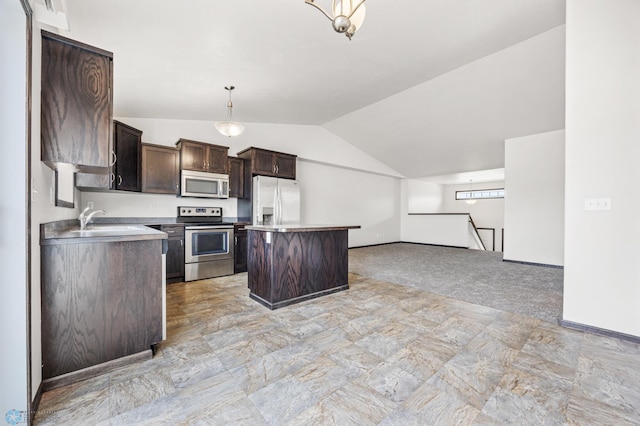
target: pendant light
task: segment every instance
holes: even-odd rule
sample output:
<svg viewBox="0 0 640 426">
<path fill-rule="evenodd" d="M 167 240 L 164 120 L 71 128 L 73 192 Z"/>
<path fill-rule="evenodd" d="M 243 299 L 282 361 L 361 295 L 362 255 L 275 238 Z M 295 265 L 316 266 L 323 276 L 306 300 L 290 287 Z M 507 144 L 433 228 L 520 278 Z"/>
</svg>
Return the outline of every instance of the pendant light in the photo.
<svg viewBox="0 0 640 426">
<path fill-rule="evenodd" d="M 366 12 L 364 4 L 365 0 L 332 0 L 332 16 L 314 2 L 316 0 L 305 0 L 305 3 L 314 7 L 324 14 L 328 19 L 332 21 L 334 30 L 339 33 L 344 33 L 350 40 L 357 30 L 362 26 Z"/>
<path fill-rule="evenodd" d="M 228 110 L 226 120 L 224 121 L 219 121 L 215 123 L 215 126 L 218 131 L 225 136 L 229 137 L 236 136 L 240 135 L 244 130 L 244 126 L 238 123 L 233 122 L 232 115 L 232 111 L 233 105 L 231 99 L 231 91 L 236 88 L 232 85 L 228 86 L 225 86 L 225 88 L 229 93 L 229 99 L 227 105 Z"/>
</svg>

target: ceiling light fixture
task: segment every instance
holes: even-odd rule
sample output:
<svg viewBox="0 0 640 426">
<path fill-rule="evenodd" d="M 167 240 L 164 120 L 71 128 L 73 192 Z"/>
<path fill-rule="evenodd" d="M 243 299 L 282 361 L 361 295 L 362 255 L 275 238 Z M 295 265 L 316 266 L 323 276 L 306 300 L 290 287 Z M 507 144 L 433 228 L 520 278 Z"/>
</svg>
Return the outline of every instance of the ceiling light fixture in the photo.
<svg viewBox="0 0 640 426">
<path fill-rule="evenodd" d="M 235 87 L 231 85 L 232 86 L 225 86 L 225 88 L 229 93 L 229 99 L 227 105 L 228 110 L 226 120 L 224 121 L 219 121 L 215 123 L 215 126 L 218 131 L 225 136 L 229 137 L 236 136 L 240 135 L 244 130 L 244 126 L 238 123 L 232 121 L 232 111 L 233 105 L 231 99 L 231 91 L 235 89 Z"/>
<path fill-rule="evenodd" d="M 314 0 L 305 0 L 305 3 L 310 5 L 321 11 L 327 18 L 333 22 L 333 27 L 336 32 L 345 34 L 350 40 L 357 30 L 361 27 L 365 17 L 365 8 L 364 4 L 365 0 L 332 0 L 332 9 L 333 15 L 328 14 L 323 8 L 315 4 Z"/>
<path fill-rule="evenodd" d="M 466 203 L 471 205 L 476 203 L 477 201 L 477 199 L 466 199 L 465 201 Z M 472 180 L 469 180 L 470 184 L 469 196 L 472 197 L 473 197 Z"/>
</svg>

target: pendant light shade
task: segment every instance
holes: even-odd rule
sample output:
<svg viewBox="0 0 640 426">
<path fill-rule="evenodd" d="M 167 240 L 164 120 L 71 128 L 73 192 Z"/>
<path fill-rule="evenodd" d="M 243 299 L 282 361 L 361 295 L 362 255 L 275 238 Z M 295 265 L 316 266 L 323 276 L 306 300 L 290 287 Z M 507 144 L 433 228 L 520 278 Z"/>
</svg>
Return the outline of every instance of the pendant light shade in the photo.
<svg viewBox="0 0 640 426">
<path fill-rule="evenodd" d="M 244 130 L 244 126 L 238 123 L 231 121 L 221 121 L 215 123 L 215 126 L 218 131 L 225 136 L 229 137 L 236 136 L 240 135 Z"/>
<path fill-rule="evenodd" d="M 219 121 L 215 123 L 215 126 L 218 131 L 225 136 L 229 137 L 236 136 L 240 135 L 244 130 L 244 126 L 240 124 L 233 121 L 232 115 L 232 111 L 233 105 L 231 99 L 231 91 L 235 89 L 235 87 L 231 85 L 229 86 L 225 86 L 225 88 L 229 93 L 229 99 L 227 105 L 228 110 L 227 112 L 227 116 L 225 121 Z"/>
<path fill-rule="evenodd" d="M 344 33 L 350 40 L 355 33 L 363 24 L 365 16 L 365 8 L 364 4 L 365 0 L 332 0 L 332 14 L 327 13 L 323 8 L 315 4 L 315 0 L 305 0 L 306 3 L 314 7 L 324 14 L 332 22 L 334 30 L 339 33 Z"/>
</svg>

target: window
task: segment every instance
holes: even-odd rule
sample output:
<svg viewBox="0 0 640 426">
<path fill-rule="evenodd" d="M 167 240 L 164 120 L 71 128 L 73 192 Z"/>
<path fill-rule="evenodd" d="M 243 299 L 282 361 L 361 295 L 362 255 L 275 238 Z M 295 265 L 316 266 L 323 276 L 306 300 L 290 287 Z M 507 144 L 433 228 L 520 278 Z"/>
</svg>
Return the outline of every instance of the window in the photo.
<svg viewBox="0 0 640 426">
<path fill-rule="evenodd" d="M 460 191 L 456 191 L 455 200 L 485 199 L 491 199 L 504 198 L 504 188 L 500 188 L 498 189 L 484 189 L 480 190 Z"/>
</svg>

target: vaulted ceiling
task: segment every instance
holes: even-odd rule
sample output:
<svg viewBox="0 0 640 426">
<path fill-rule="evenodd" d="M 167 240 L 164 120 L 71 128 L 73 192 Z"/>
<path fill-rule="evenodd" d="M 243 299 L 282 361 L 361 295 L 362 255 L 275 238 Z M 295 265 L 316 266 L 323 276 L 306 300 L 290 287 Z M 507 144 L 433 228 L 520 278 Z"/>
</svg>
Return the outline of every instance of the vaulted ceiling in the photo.
<svg viewBox="0 0 640 426">
<path fill-rule="evenodd" d="M 202 120 L 219 120 L 225 117 L 227 96 L 224 85 L 234 84 L 234 119 L 245 122 L 320 125 L 409 178 L 503 167 L 504 161 L 504 139 L 564 128 L 564 0 L 412 0 L 394 1 L 366 0 L 366 22 L 351 40 L 333 31 L 329 20 L 302 0 L 219 1 L 203 0 L 66 0 L 65 9 L 71 27 L 69 36 L 114 52 L 114 116 Z M 318 4 L 330 10 L 330 0 L 316 0 Z"/>
</svg>

